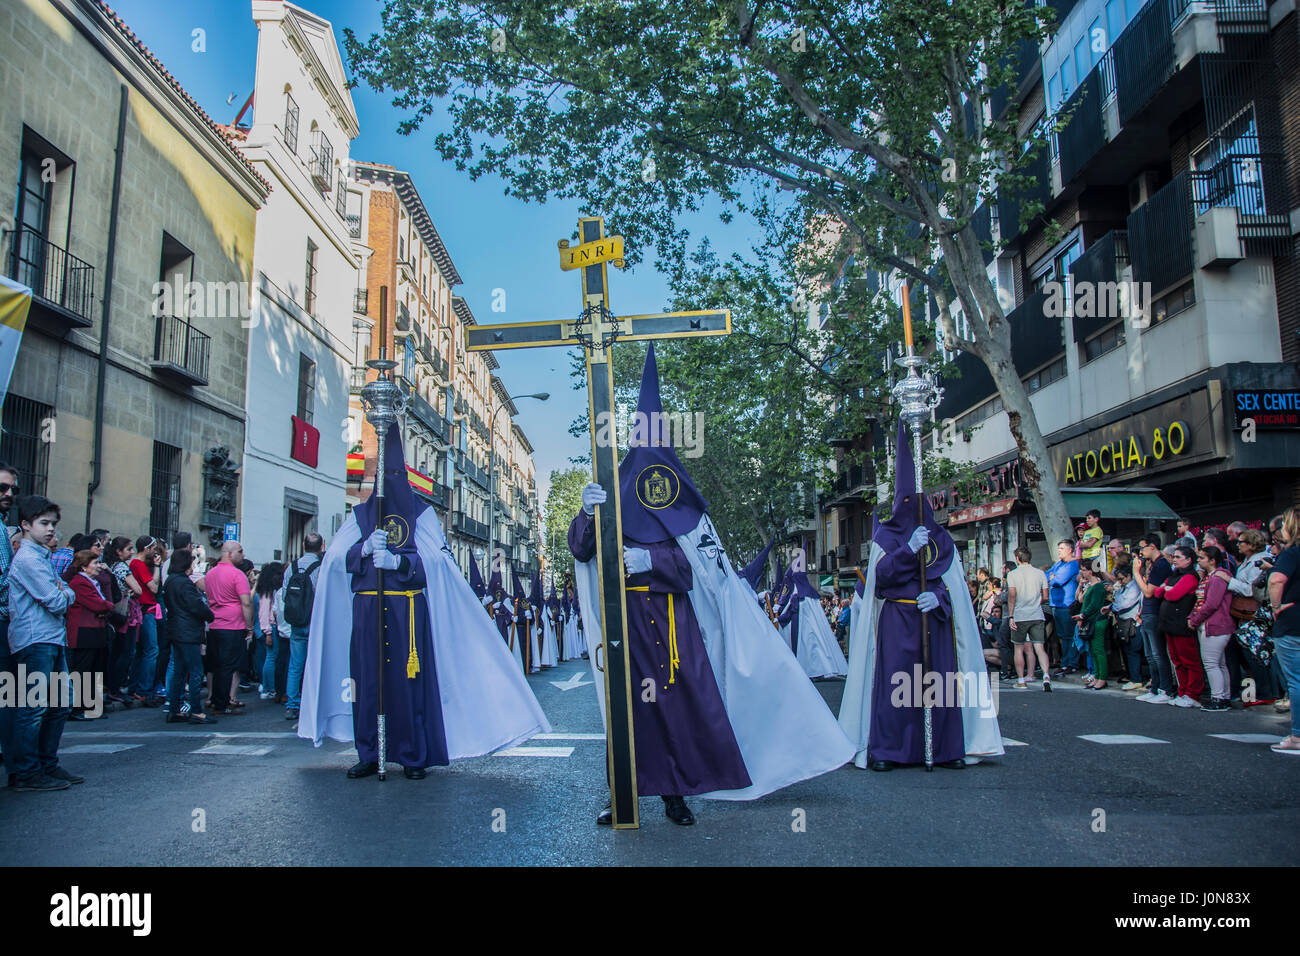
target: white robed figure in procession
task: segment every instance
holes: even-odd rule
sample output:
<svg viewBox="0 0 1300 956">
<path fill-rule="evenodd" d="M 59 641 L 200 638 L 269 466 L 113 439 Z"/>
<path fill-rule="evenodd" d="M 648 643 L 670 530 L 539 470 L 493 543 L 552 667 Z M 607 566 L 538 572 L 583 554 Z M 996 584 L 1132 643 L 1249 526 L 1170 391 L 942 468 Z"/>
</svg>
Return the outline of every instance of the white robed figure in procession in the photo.
<svg viewBox="0 0 1300 956">
<path fill-rule="evenodd" d="M 371 672 L 369 654 L 377 655 L 381 636 L 390 648 L 393 669 L 385 668 L 385 703 L 389 716 L 389 744 L 401 748 L 407 738 L 432 736 L 423 729 L 433 727 L 436 747 L 421 750 L 408 760 L 392 749 L 387 756 L 403 764 L 409 777 L 423 776 L 423 767 L 489 754 L 522 742 L 551 729 L 520 668 L 484 611 L 447 545 L 436 512 L 410 491 L 399 432 L 394 424 L 386 440 L 384 516 L 364 515 L 366 535 L 357 520 L 365 502 L 351 513 L 333 539 L 320 566 L 312 612 L 297 734 L 319 746 L 324 738 L 356 743 L 361 761 L 348 776 L 365 776 L 377 771 L 373 749 L 375 701 L 368 696 L 374 674 L 353 674 L 353 660 L 360 659 Z M 354 606 L 373 606 L 373 591 L 357 590 L 357 574 L 371 575 L 370 560 L 378 567 L 394 568 L 395 587 L 385 590 L 385 610 L 395 607 L 393 618 L 409 617 L 379 636 L 374 620 L 354 620 Z M 409 576 L 410 588 L 400 591 L 395 583 Z M 350 555 L 377 538 L 380 545 Z M 349 572 L 349 560 L 363 570 Z M 356 708 L 362 725 L 353 727 Z"/>
<path fill-rule="evenodd" d="M 874 523 L 869 565 L 851 606 L 849 668 L 839 714 L 839 722 L 854 744 L 856 766 L 880 771 L 924 762 L 924 703 L 932 701 L 934 765 L 957 769 L 1004 753 L 992 689 L 958 551 L 947 529 L 936 523 L 927 498 L 920 496 L 922 516 L 918 521 L 913 453 L 904 425 L 900 422 L 897 443 L 896 484 L 893 513 L 887 522 Z M 932 674 L 922 675 L 922 612 L 928 614 Z M 920 561 L 925 560 L 925 591 L 921 590 Z"/>
<path fill-rule="evenodd" d="M 811 678 L 841 677 L 848 673 L 848 663 L 832 632 L 818 596 L 802 571 L 795 571 L 792 578 L 793 592 L 779 621 L 789 635 L 793 652 L 807 676 Z"/>
<path fill-rule="evenodd" d="M 540 570 L 535 570 L 531 585 L 530 600 L 534 615 L 534 628 L 540 636 L 539 664 L 543 669 L 558 665 L 558 646 L 544 597 Z"/>
<path fill-rule="evenodd" d="M 658 676 L 654 704 L 634 692 L 632 703 L 639 794 L 664 796 L 670 818 L 679 823 L 693 822 L 680 796 L 692 794 L 720 800 L 750 800 L 840 767 L 852 757 L 853 748 L 816 688 L 811 684 L 732 565 L 704 501 L 665 436 L 639 436 L 635 430 L 619 469 L 622 526 L 628 572 L 627 623 L 635 690 L 643 673 Z M 583 490 L 584 507 L 569 528 L 580 607 L 592 647 L 599 642 L 602 629 L 591 511 L 606 493 L 593 483 Z M 643 423 L 661 420 L 658 378 L 652 342 L 643 371 L 637 419 Z M 590 654 L 601 714 L 605 718 L 604 676 L 597 667 L 599 654 Z"/>
</svg>

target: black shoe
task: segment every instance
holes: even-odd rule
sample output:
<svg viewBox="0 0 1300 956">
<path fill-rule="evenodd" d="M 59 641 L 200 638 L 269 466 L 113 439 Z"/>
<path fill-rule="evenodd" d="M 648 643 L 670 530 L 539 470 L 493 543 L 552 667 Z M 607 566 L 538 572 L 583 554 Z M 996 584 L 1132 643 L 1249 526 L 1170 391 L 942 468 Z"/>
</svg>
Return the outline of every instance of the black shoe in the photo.
<svg viewBox="0 0 1300 956">
<path fill-rule="evenodd" d="M 868 769 L 873 771 L 884 772 L 892 770 L 896 766 L 895 762 L 883 760 L 874 760 L 868 763 Z"/>
<path fill-rule="evenodd" d="M 71 773 L 61 766 L 57 766 L 53 769 L 44 775 L 57 781 L 65 781 L 70 784 L 80 784 L 85 782 L 85 778 Z"/>
<path fill-rule="evenodd" d="M 349 779 L 359 779 L 378 773 L 379 768 L 377 762 L 372 762 L 360 761 L 346 772 Z"/>
<path fill-rule="evenodd" d="M 286 720 L 299 720 L 299 712 L 296 710 L 286 710 L 285 717 Z"/>
<path fill-rule="evenodd" d="M 965 769 L 967 766 L 963 758 L 957 758 L 953 760 L 938 764 L 937 766 L 947 769 Z"/>
<path fill-rule="evenodd" d="M 71 786 L 69 781 L 57 779 L 44 774 L 38 774 L 32 777 L 24 779 L 14 779 L 9 788 L 16 791 L 53 791 L 67 789 Z"/>
<path fill-rule="evenodd" d="M 423 779 L 427 776 L 427 772 L 424 768 L 414 767 L 404 767 L 403 771 L 406 778 L 414 780 Z"/>
<path fill-rule="evenodd" d="M 682 826 L 694 825 L 695 819 L 681 796 L 663 796 L 666 816 L 675 823 Z"/>
<path fill-rule="evenodd" d="M 165 723 L 189 723 L 189 715 L 173 714 L 168 713 L 165 718 Z"/>
<path fill-rule="evenodd" d="M 612 804 L 608 804 L 598 815 L 596 819 L 597 825 L 612 825 Z"/>
</svg>

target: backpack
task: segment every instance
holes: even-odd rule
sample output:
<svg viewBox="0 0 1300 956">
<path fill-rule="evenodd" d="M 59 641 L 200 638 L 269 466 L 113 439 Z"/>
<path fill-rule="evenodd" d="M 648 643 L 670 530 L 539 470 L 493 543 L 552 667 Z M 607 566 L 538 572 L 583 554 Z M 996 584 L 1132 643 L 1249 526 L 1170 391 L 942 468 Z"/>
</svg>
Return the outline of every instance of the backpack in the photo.
<svg viewBox="0 0 1300 956">
<path fill-rule="evenodd" d="M 305 569 L 298 567 L 296 563 L 285 588 L 283 617 L 286 623 L 299 627 L 307 626 L 310 622 L 314 597 L 314 585 L 310 575 L 323 562 L 319 557 L 315 562 Z"/>
</svg>

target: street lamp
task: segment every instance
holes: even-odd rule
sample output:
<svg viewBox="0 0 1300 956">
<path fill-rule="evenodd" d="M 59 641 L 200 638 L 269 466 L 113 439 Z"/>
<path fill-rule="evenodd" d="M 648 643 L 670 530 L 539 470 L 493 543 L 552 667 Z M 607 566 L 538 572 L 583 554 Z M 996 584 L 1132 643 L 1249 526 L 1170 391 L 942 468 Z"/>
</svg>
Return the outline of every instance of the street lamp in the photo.
<svg viewBox="0 0 1300 956">
<path fill-rule="evenodd" d="M 490 514 L 488 542 L 489 546 L 489 553 L 495 561 L 494 533 L 495 529 L 496 499 L 495 468 L 495 416 L 510 403 L 517 399 L 528 398 L 546 401 L 550 398 L 549 393 L 543 392 L 525 395 L 510 396 L 490 415 L 490 461 L 489 484 Z M 490 563 L 488 570 L 488 580 L 490 581 L 492 568 Z"/>
</svg>

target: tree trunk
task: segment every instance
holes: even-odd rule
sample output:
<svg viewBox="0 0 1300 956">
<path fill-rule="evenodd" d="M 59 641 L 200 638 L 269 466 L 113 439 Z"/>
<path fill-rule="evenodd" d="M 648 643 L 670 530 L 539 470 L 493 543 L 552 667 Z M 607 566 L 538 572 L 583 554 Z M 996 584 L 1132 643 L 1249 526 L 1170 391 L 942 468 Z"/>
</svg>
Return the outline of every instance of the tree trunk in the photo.
<svg viewBox="0 0 1300 956">
<path fill-rule="evenodd" d="M 1066 510 L 1057 477 L 1053 469 L 1047 446 L 1030 403 L 1029 396 L 1012 360 L 1009 327 L 1004 327 L 984 341 L 985 361 L 1004 404 L 1011 433 L 1018 449 L 1023 475 L 1031 491 L 1049 547 L 1049 555 L 1058 540 L 1073 540 L 1071 520 Z"/>
</svg>

